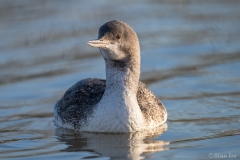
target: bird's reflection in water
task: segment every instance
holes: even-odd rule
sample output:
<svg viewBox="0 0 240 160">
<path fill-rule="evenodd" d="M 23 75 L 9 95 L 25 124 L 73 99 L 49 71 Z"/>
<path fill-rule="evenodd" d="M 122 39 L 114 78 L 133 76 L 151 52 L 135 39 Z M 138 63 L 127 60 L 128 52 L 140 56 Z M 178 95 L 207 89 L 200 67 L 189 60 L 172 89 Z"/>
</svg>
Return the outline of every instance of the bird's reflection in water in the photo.
<svg viewBox="0 0 240 160">
<path fill-rule="evenodd" d="M 132 133 L 100 133 L 80 132 L 63 128 L 57 128 L 55 131 L 56 138 L 60 141 L 65 142 L 68 148 L 60 151 L 66 152 L 70 152 L 85 151 L 96 153 L 92 155 L 99 154 L 100 157 L 109 157 L 112 159 L 142 159 L 144 155 L 143 154 L 151 153 L 165 150 L 169 149 L 164 146 L 169 144 L 169 142 L 153 139 L 164 133 L 167 129 L 167 124 L 165 124 L 160 127 L 149 131 L 145 131 Z M 87 158 L 89 157 L 84 157 Z"/>
</svg>

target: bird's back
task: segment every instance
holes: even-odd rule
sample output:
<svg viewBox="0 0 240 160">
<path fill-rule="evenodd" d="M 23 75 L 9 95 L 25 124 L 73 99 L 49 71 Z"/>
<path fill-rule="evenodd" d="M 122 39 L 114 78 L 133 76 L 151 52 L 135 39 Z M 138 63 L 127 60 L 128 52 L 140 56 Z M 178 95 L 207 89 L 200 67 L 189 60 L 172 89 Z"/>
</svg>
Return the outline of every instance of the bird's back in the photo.
<svg viewBox="0 0 240 160">
<path fill-rule="evenodd" d="M 56 103 L 54 111 L 55 123 L 58 125 L 74 129 L 80 129 L 80 128 L 82 124 L 87 122 L 87 118 L 92 115 L 94 108 L 98 102 L 99 102 L 102 97 L 105 90 L 105 80 L 88 78 L 80 81 L 67 90 L 63 97 Z"/>
</svg>

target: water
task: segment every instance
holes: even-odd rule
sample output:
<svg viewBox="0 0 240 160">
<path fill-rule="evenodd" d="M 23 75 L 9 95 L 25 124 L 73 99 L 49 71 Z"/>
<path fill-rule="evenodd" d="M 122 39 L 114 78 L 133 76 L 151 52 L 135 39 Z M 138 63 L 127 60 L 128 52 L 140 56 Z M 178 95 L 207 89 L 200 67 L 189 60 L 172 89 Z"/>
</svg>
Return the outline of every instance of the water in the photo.
<svg viewBox="0 0 240 160">
<path fill-rule="evenodd" d="M 240 63 L 240 1 L 130 1 L 77 1 L 9 1 L 1 1 L 0 12 L 0 159 L 122 159 L 240 159 Z M 141 46 L 142 63 L 141 61 L 141 80 L 162 100 L 168 111 L 167 129 L 163 127 L 149 132 L 143 132 L 128 134 L 106 134 L 82 133 L 53 126 L 53 106 L 69 87 L 81 79 L 89 77 L 105 78 L 104 62 L 98 50 L 88 46 L 86 42 L 97 37 L 98 28 L 104 23 L 113 19 L 119 19 L 126 22 L 132 26 L 138 34 Z"/>
</svg>

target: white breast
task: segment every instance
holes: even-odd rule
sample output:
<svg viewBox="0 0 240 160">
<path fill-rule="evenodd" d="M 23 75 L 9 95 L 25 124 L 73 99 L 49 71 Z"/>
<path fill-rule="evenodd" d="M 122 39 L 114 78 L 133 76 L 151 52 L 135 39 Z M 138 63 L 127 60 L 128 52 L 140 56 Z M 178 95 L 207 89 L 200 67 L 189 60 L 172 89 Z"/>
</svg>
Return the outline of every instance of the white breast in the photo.
<svg viewBox="0 0 240 160">
<path fill-rule="evenodd" d="M 164 117 L 163 121 L 161 121 L 155 120 L 150 118 L 150 122 L 147 116 L 149 115 L 143 115 L 143 114 L 139 106 L 135 96 L 133 95 L 129 92 L 125 92 L 125 94 L 121 94 L 115 91 L 116 92 L 106 92 L 103 97 L 101 101 L 97 104 L 96 109 L 93 113 L 93 114 L 89 119 L 89 123 L 83 126 L 81 130 L 96 132 L 133 132 L 152 129 L 158 127 L 164 123 L 165 123 L 167 118 L 167 114 L 166 110 L 162 111 L 164 112 Z M 160 112 L 156 112 L 157 115 Z"/>
<path fill-rule="evenodd" d="M 136 99 L 131 93 L 130 91 L 129 94 L 126 90 L 123 95 L 121 92 L 116 92 L 116 89 L 115 92 L 107 91 L 105 92 L 103 97 L 101 101 L 97 104 L 96 109 L 93 114 L 88 123 L 82 127 L 82 130 L 96 132 L 133 132 L 142 130 L 146 127 L 145 124 L 144 118 Z"/>
</svg>

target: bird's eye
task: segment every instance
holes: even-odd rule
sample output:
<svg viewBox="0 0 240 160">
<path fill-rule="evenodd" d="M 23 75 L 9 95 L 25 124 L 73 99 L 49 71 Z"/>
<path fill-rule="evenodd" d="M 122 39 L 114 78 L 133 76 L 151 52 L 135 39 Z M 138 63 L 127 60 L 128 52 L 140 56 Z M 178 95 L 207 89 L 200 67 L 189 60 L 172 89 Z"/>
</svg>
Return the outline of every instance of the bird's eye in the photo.
<svg viewBox="0 0 240 160">
<path fill-rule="evenodd" d="M 115 37 L 118 39 L 120 39 L 120 35 L 119 34 Z"/>
</svg>

